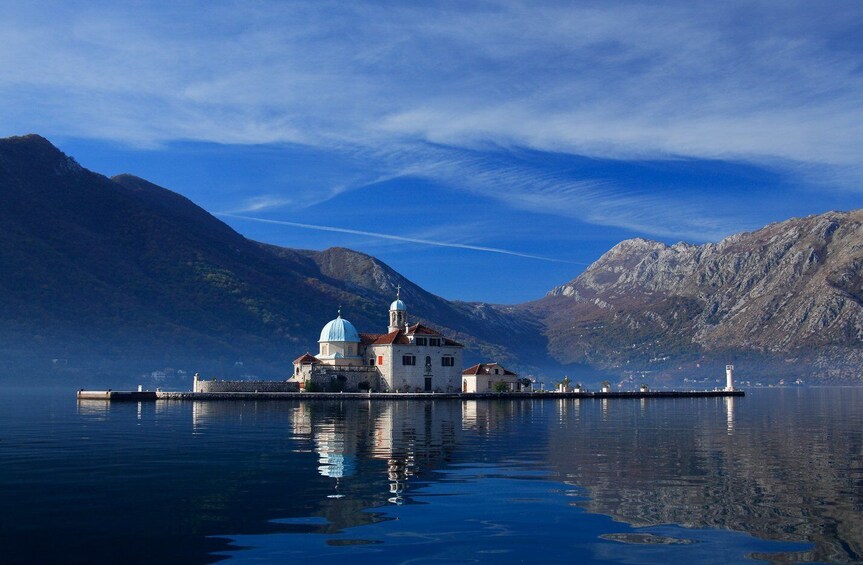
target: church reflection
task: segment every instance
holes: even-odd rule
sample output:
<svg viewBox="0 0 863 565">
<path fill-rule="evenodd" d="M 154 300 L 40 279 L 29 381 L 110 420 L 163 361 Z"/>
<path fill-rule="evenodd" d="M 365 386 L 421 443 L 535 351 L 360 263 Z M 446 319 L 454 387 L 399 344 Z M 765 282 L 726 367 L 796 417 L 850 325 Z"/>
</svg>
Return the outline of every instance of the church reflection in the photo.
<svg viewBox="0 0 863 565">
<path fill-rule="evenodd" d="M 461 415 L 459 404 L 450 402 L 367 402 L 324 403 L 303 403 L 291 409 L 290 416 L 294 437 L 298 439 L 305 437 L 311 441 L 318 456 L 318 474 L 333 480 L 334 493 L 329 498 L 345 497 L 345 481 L 356 475 L 359 465 L 367 462 L 384 461 L 381 474 L 386 477 L 386 498 L 390 503 L 403 504 L 412 478 L 416 475 L 434 469 L 445 461 L 456 445 Z M 369 477 L 363 476 L 358 482 L 367 483 Z"/>
<path fill-rule="evenodd" d="M 319 458 L 318 474 L 333 479 L 336 493 L 329 498 L 344 497 L 343 480 L 354 476 L 362 460 L 385 462 L 385 469 L 381 471 L 387 478 L 387 502 L 398 505 L 409 502 L 409 489 L 415 478 L 440 468 L 451 462 L 458 446 L 465 437 L 488 436 L 498 437 L 518 428 L 518 422 L 544 403 L 526 403 L 518 400 L 484 401 L 471 400 L 462 402 L 442 401 L 339 402 L 337 409 L 324 403 L 304 403 L 290 411 L 294 437 L 307 437 L 312 443 Z M 569 417 L 578 418 L 578 407 Z"/>
</svg>

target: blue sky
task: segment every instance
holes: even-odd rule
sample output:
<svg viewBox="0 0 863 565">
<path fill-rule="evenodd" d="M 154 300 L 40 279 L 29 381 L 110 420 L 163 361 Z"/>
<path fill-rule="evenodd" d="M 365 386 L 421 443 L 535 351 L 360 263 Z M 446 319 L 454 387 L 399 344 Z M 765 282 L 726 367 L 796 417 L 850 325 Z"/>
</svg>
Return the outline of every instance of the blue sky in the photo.
<svg viewBox="0 0 863 565">
<path fill-rule="evenodd" d="M 127 171 L 186 195 L 250 238 L 291 247 L 320 249 L 338 245 L 373 254 L 424 287 L 447 298 L 512 303 L 541 297 L 548 289 L 571 279 L 621 239 L 638 236 L 666 241 L 706 242 L 791 217 L 863 206 L 863 2 L 777 2 L 363 2 L 291 1 L 183 2 L 0 2 L 0 136 L 41 133 L 92 170 L 111 175 Z"/>
</svg>

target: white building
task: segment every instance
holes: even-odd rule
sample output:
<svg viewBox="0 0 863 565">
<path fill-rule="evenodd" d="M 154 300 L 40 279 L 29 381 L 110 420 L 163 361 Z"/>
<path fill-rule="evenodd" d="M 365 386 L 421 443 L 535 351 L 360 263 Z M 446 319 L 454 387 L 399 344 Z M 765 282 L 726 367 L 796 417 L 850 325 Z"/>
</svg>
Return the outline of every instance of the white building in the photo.
<svg viewBox="0 0 863 565">
<path fill-rule="evenodd" d="M 516 373 L 507 369 L 496 363 L 481 363 L 464 370 L 462 374 L 462 392 L 473 393 L 500 392 L 521 392 L 523 384 Z"/>
<path fill-rule="evenodd" d="M 445 337 L 435 330 L 419 324 L 409 325 L 406 304 L 398 296 L 390 306 L 388 332 L 382 334 L 358 333 L 353 325 L 339 315 L 322 328 L 319 341 L 319 352 L 315 357 L 307 353 L 294 361 L 294 373 L 292 380 L 299 382 L 301 388 L 310 389 L 309 382 L 317 389 L 364 390 L 415 392 L 448 392 L 461 390 L 462 345 Z"/>
</svg>

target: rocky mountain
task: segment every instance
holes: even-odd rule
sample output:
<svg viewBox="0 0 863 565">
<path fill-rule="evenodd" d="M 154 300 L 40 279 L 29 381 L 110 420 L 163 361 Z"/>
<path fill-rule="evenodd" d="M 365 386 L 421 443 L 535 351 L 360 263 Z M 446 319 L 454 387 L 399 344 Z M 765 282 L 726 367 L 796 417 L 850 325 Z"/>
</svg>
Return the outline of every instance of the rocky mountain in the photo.
<svg viewBox="0 0 863 565">
<path fill-rule="evenodd" d="M 707 364 L 744 363 L 775 375 L 817 375 L 821 378 L 855 377 L 863 361 L 863 210 L 851 212 L 834 212 L 772 224 L 754 232 L 737 234 L 719 242 L 696 246 L 684 243 L 672 245 L 641 239 L 625 240 L 610 250 L 576 279 L 551 291 L 546 298 L 525 307 L 545 321 L 551 354 L 562 363 L 582 362 L 617 371 L 667 373 Z"/>
</svg>

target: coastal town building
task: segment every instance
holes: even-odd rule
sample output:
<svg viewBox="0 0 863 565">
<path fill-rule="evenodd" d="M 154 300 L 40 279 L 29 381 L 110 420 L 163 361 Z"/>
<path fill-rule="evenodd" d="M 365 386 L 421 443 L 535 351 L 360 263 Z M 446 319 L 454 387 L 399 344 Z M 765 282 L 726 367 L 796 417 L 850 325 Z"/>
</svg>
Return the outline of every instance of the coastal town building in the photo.
<svg viewBox="0 0 863 565">
<path fill-rule="evenodd" d="M 318 355 L 307 353 L 295 360 L 292 381 L 297 382 L 301 390 L 369 390 L 385 392 L 456 392 L 461 390 L 462 345 L 446 337 L 436 330 L 418 323 L 409 324 L 407 306 L 400 298 L 400 288 L 396 298 L 389 307 L 387 333 L 359 333 L 350 321 L 342 318 L 340 309 L 337 317 L 326 324 L 320 332 Z"/>
<path fill-rule="evenodd" d="M 462 374 L 462 392 L 474 393 L 497 392 L 521 392 L 524 385 L 515 372 L 511 371 L 496 363 L 480 363 L 464 370 Z"/>
</svg>

